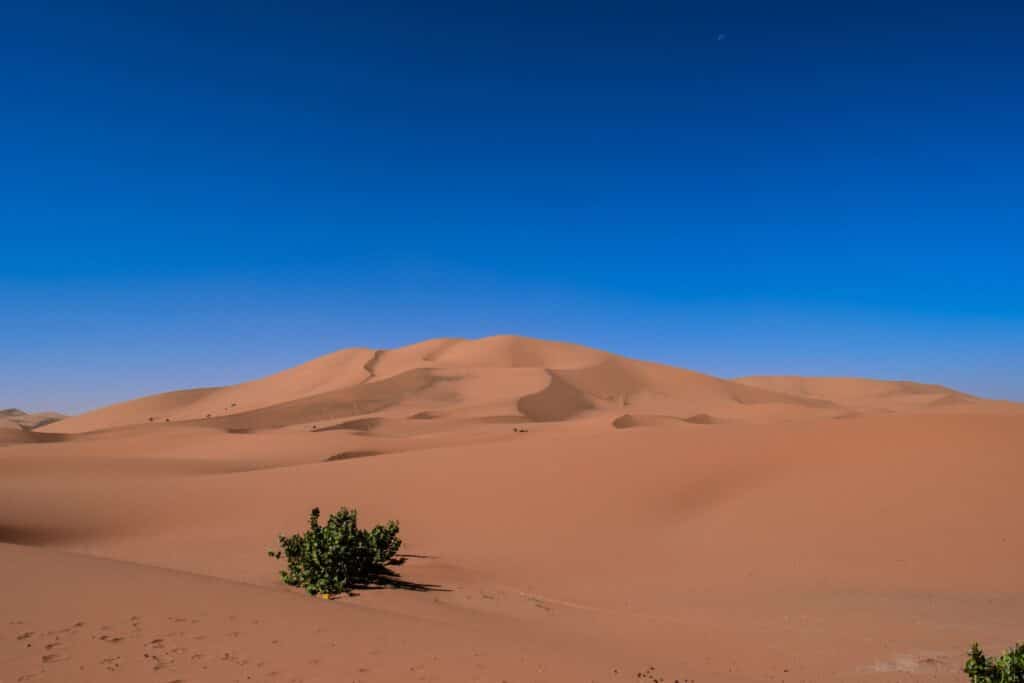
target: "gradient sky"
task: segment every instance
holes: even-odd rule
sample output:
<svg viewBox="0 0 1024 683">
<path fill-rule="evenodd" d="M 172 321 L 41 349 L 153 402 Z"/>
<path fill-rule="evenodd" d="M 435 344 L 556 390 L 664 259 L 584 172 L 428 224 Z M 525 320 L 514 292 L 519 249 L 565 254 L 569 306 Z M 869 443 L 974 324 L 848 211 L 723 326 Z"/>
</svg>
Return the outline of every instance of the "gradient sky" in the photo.
<svg viewBox="0 0 1024 683">
<path fill-rule="evenodd" d="M 987 396 L 1024 399 L 1024 5 L 1018 2 L 521 2 L 387 3 L 4 3 L 0 17 L 0 405 L 76 412 L 144 393 L 249 380 L 345 346 L 389 347 L 432 337 L 512 333 L 566 340 L 725 376 L 759 373 L 850 375 L 934 381 Z"/>
</svg>

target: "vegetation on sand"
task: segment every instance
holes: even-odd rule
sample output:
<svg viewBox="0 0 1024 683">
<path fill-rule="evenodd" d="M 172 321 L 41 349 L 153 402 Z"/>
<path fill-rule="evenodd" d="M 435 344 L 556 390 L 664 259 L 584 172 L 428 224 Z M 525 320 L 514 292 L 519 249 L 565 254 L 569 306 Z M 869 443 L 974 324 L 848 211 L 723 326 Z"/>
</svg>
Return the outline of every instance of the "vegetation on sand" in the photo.
<svg viewBox="0 0 1024 683">
<path fill-rule="evenodd" d="M 969 651 L 964 670 L 972 683 L 1024 683 L 1024 644 L 1019 644 L 997 658 L 986 657 L 978 644 L 974 643 Z"/>
<path fill-rule="evenodd" d="M 314 508 L 310 514 L 308 531 L 290 536 L 279 536 L 280 551 L 269 551 L 270 556 L 279 559 L 284 553 L 288 569 L 280 571 L 282 579 L 286 584 L 303 588 L 312 595 L 341 593 L 355 586 L 371 584 L 391 575 L 387 565 L 392 564 L 401 545 L 398 522 L 393 521 L 367 529 L 358 528 L 356 511 L 343 508 L 329 517 L 325 526 L 320 526 L 320 508 Z"/>
</svg>

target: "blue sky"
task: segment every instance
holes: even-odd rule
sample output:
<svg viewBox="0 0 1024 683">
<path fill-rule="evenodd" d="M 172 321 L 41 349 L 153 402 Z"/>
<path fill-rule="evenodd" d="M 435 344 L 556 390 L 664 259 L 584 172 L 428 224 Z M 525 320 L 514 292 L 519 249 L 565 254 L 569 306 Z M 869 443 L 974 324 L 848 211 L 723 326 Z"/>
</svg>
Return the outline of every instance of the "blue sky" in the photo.
<svg viewBox="0 0 1024 683">
<path fill-rule="evenodd" d="M 0 406 L 79 411 L 144 393 L 249 380 L 344 346 L 390 347 L 430 337 L 516 333 L 576 342 L 726 376 L 756 373 L 818 374 L 905 378 L 944 383 L 987 396 L 1024 400 L 1024 133 L 1024 7 L 1017 3 L 821 3 L 555 2 L 540 3 L 290 3 L 44 3 L 0 7 L 0 291 Z"/>
</svg>

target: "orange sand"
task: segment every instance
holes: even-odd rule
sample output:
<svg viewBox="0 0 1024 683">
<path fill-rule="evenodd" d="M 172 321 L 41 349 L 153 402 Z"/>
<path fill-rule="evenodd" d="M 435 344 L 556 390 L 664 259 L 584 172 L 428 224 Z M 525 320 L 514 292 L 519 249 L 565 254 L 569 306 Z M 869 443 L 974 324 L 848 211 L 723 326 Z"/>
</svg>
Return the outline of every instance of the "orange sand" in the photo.
<svg viewBox="0 0 1024 683">
<path fill-rule="evenodd" d="M 667 681 L 959 681 L 963 650 L 976 638 L 995 651 L 1024 636 L 1024 539 L 1020 534 L 1020 482 L 1024 477 L 1024 407 L 916 383 L 834 378 L 754 377 L 731 381 L 567 344 L 504 336 L 477 340 L 440 339 L 390 351 L 347 349 L 266 378 L 230 387 L 182 391 L 138 399 L 32 429 L 0 427 L 0 681 L 626 681 L 651 668 Z M 409 556 L 399 572 L 421 590 L 373 589 L 323 602 L 279 584 L 276 563 L 265 555 L 279 533 L 299 530 L 312 506 L 330 509 L 357 506 L 365 523 L 399 518 Z"/>
</svg>

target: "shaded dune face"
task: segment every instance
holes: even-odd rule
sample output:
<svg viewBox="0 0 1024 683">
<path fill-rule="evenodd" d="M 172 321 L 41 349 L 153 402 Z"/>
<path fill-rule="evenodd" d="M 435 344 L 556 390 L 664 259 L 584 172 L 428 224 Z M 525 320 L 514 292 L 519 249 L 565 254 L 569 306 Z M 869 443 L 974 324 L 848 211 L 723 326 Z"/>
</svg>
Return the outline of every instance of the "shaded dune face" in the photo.
<svg viewBox="0 0 1024 683">
<path fill-rule="evenodd" d="M 517 408 L 520 414 L 528 420 L 542 422 L 566 420 L 595 406 L 588 398 L 585 392 L 553 371 L 548 371 L 549 383 L 542 391 L 522 397 L 517 402 Z"/>
<path fill-rule="evenodd" d="M 998 408 L 996 404 L 936 385 L 845 378 L 749 377 L 733 381 L 679 368 L 631 359 L 578 345 L 512 336 L 499 336 L 473 340 L 449 338 L 435 339 L 392 350 L 345 349 L 261 379 L 233 386 L 176 391 L 137 399 L 39 427 L 36 433 L 75 434 L 152 423 L 187 423 L 239 433 L 278 428 L 343 429 L 344 421 L 364 416 L 421 420 L 443 430 L 452 421 L 560 423 L 607 413 L 609 421 L 632 415 L 617 425 L 680 421 L 701 424 L 809 419 L 879 413 Z"/>
</svg>

